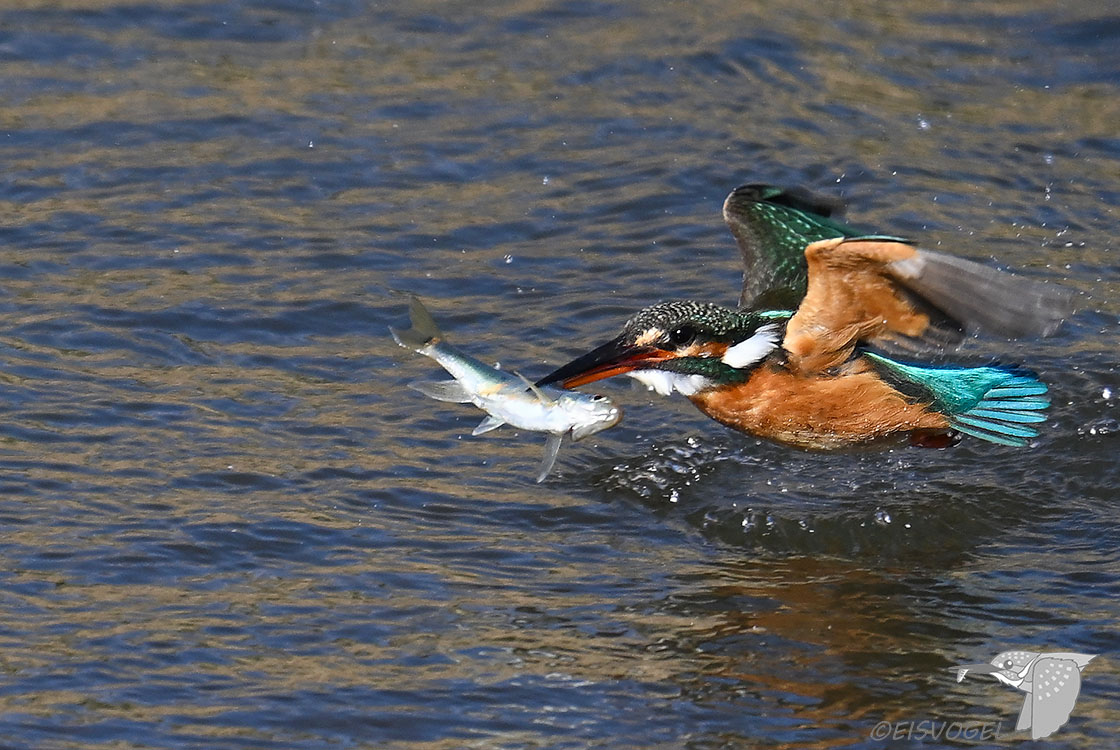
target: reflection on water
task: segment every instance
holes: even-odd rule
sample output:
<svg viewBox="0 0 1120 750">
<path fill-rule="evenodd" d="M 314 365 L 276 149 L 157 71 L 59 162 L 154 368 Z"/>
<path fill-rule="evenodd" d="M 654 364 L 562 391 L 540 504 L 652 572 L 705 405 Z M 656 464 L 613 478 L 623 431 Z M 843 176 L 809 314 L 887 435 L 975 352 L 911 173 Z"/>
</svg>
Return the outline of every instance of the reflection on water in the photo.
<svg viewBox="0 0 1120 750">
<path fill-rule="evenodd" d="M 812 747 L 869 746 L 875 722 L 936 719 L 1015 722 L 1019 698 L 943 671 L 1014 646 L 1096 653 L 1071 722 L 1046 742 L 1055 748 L 1106 746 L 1120 727 L 1117 651 L 1116 401 L 1114 244 L 1120 25 L 1100 9 L 1025 2 L 758 6 L 721 2 L 657 7 L 625 2 L 408 3 L 56 4 L 27 1 L 0 11 L 5 172 L 0 184 L 4 418 L 0 423 L 0 671 L 0 736 L 17 747 Z M 959 359 L 1024 361 L 1053 385 L 1051 421 L 1031 452 L 966 442 L 946 452 L 895 447 L 841 454 L 804 454 L 727 432 L 680 402 L 604 384 L 628 411 L 623 424 L 563 451 L 556 476 L 534 485 L 541 436 L 506 430 L 474 439 L 475 409 L 431 402 L 403 387 L 431 369 L 392 344 L 386 326 L 404 322 L 406 291 L 422 296 L 464 350 L 538 376 L 611 333 L 634 309 L 668 297 L 734 302 L 737 253 L 717 214 L 725 193 L 746 180 L 801 185 L 848 199 L 852 221 L 1070 284 L 1085 308 L 1054 340 L 966 342 Z"/>
</svg>

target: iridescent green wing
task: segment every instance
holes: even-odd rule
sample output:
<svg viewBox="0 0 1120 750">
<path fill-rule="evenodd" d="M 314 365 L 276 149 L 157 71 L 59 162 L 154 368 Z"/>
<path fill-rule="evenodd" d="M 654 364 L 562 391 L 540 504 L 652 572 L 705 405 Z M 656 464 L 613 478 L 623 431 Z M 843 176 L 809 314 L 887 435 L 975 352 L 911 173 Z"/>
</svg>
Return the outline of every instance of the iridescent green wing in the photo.
<svg viewBox="0 0 1120 750">
<path fill-rule="evenodd" d="M 841 223 L 832 217 L 841 211 L 841 205 L 797 189 L 791 190 L 761 184 L 747 184 L 733 190 L 724 202 L 723 215 L 741 251 L 744 265 L 743 287 L 739 302 L 740 308 L 796 310 L 807 289 L 807 265 L 804 252 L 807 245 L 815 241 L 839 237 L 869 237 L 868 233 Z"/>
</svg>

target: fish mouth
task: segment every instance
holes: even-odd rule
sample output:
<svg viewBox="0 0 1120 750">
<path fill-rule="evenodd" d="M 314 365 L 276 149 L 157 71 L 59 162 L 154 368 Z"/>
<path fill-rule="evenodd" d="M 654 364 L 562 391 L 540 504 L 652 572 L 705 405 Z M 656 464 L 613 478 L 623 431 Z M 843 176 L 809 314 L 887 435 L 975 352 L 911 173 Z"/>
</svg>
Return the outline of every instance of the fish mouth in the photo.
<svg viewBox="0 0 1120 750">
<path fill-rule="evenodd" d="M 565 388 L 572 388 L 639 369 L 651 367 L 656 364 L 673 358 L 672 354 L 663 350 L 646 346 L 635 346 L 624 343 L 621 336 L 607 342 L 564 365 L 537 381 L 538 386 L 558 383 Z"/>
<path fill-rule="evenodd" d="M 962 682 L 964 678 L 968 673 L 981 674 L 992 674 L 1001 671 L 996 667 L 989 663 L 979 663 L 977 664 L 965 664 L 947 668 L 948 671 L 956 672 L 957 676 L 957 683 Z"/>
<path fill-rule="evenodd" d="M 612 427 L 619 423 L 623 416 L 622 408 L 616 405 L 598 420 L 585 424 L 574 425 L 571 431 L 573 440 L 577 441 Z"/>
</svg>

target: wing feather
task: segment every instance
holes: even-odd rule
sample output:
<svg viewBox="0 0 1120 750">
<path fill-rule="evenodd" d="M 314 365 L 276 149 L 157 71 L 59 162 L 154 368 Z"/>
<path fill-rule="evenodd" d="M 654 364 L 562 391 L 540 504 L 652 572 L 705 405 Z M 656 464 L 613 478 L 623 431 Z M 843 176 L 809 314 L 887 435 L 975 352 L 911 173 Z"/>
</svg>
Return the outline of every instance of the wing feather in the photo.
<svg viewBox="0 0 1120 750">
<path fill-rule="evenodd" d="M 1073 309 L 1071 293 L 1056 285 L 1044 284 L 983 266 L 978 263 L 920 249 L 902 240 L 876 237 L 868 238 L 838 238 L 814 242 L 805 249 L 808 280 L 806 294 L 788 326 L 783 344 L 795 366 L 808 373 L 824 371 L 848 361 L 858 344 L 867 343 L 890 348 L 913 348 L 950 341 L 953 331 L 982 329 L 1009 336 L 1032 334 L 1050 335 Z"/>
<path fill-rule="evenodd" d="M 746 184 L 735 189 L 726 198 L 723 208 L 723 216 L 741 252 L 744 270 L 739 306 L 760 309 L 796 309 L 806 291 L 808 271 L 804 251 L 806 245 L 821 239 L 858 236 L 865 234 L 834 219 L 841 211 L 840 204 L 797 189 L 785 189 L 763 184 Z"/>
<path fill-rule="evenodd" d="M 812 243 L 805 250 L 809 281 L 806 295 L 788 324 L 783 344 L 795 367 L 807 373 L 821 372 L 844 363 L 852 356 L 856 345 L 892 334 L 914 337 L 920 336 L 930 325 L 930 318 L 905 295 L 899 293 L 895 282 L 885 271 L 887 264 L 910 258 L 917 251 L 910 245 L 901 241 L 879 240 L 848 240 L 841 238 Z"/>
<path fill-rule="evenodd" d="M 1031 335 L 1049 335 L 1055 332 L 1063 320 L 1073 312 L 1073 298 L 1070 291 L 1056 284 L 1040 283 L 962 258 L 922 249 L 909 258 L 892 263 L 887 269 L 892 277 L 933 306 L 947 313 L 968 330 L 978 329 L 1012 338 Z"/>
</svg>

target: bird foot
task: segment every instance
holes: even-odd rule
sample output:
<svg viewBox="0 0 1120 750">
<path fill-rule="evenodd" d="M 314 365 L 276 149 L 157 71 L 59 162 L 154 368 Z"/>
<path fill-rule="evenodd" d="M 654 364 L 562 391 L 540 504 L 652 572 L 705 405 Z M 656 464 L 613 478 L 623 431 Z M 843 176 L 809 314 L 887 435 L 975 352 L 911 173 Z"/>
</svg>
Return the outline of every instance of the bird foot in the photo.
<svg viewBox="0 0 1120 750">
<path fill-rule="evenodd" d="M 960 440 L 960 434 L 952 430 L 947 431 L 939 430 L 915 430 L 910 433 L 910 444 L 916 447 L 934 449 L 944 449 L 957 444 Z"/>
</svg>

